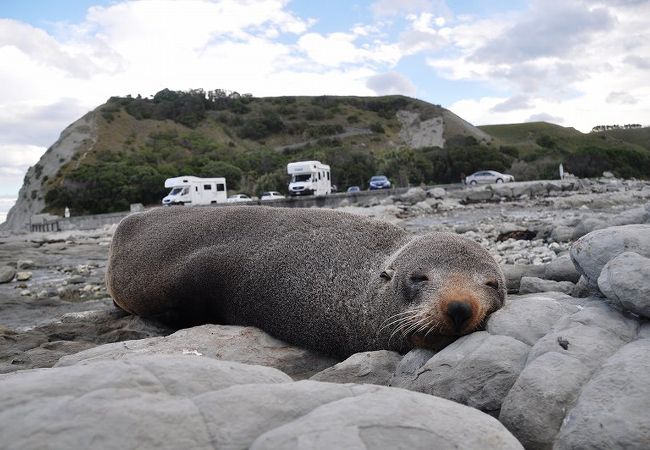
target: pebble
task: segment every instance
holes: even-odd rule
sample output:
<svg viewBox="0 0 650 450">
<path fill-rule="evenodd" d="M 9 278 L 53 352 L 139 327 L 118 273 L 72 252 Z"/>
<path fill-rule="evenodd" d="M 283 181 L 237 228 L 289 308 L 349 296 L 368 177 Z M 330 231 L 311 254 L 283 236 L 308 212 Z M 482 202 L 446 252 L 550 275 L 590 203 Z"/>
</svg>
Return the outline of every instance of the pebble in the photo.
<svg viewBox="0 0 650 450">
<path fill-rule="evenodd" d="M 27 281 L 31 279 L 32 277 L 32 272 L 30 271 L 22 271 L 16 273 L 16 280 L 19 281 Z"/>
</svg>

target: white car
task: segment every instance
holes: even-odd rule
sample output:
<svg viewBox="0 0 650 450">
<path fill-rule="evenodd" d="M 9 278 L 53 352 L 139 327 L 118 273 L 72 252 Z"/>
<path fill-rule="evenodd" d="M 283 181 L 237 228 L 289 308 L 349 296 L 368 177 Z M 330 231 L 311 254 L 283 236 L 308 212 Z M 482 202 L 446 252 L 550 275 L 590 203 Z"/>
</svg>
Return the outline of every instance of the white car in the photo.
<svg viewBox="0 0 650 450">
<path fill-rule="evenodd" d="M 260 200 L 266 200 L 281 199 L 286 197 L 279 192 L 275 191 L 269 191 L 267 192 L 263 192 L 260 198 Z"/>
<path fill-rule="evenodd" d="M 247 202 L 252 201 L 252 200 L 248 195 L 244 194 L 235 194 L 235 195 L 228 197 L 227 201 L 228 203 Z"/>
<path fill-rule="evenodd" d="M 484 184 L 493 183 L 514 182 L 514 178 L 512 175 L 499 173 L 499 172 L 491 170 L 485 170 L 483 171 L 479 171 L 465 178 L 465 183 L 469 185 Z"/>
</svg>

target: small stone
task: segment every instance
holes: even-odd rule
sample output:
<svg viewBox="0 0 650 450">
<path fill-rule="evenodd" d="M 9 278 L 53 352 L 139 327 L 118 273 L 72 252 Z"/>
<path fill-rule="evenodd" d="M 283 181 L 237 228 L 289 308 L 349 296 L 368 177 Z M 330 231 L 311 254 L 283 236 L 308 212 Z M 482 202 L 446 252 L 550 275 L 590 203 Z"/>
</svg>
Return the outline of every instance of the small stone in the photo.
<svg viewBox="0 0 650 450">
<path fill-rule="evenodd" d="M 445 189 L 437 187 L 438 188 L 429 189 L 431 190 L 427 191 L 427 195 L 432 197 L 438 199 L 444 198 L 446 196 L 446 192 Z"/>
<path fill-rule="evenodd" d="M 23 296 L 31 296 L 31 291 L 30 291 L 26 289 L 25 290 L 21 290 L 20 295 Z"/>
<path fill-rule="evenodd" d="M 30 280 L 32 276 L 32 272 L 30 271 L 24 271 L 20 272 L 17 272 L 16 275 L 16 280 L 19 281 L 26 281 Z"/>
<path fill-rule="evenodd" d="M 80 293 L 78 289 L 71 286 L 60 287 L 57 291 L 59 296 L 62 300 L 71 301 L 78 301 L 80 298 Z"/>
<path fill-rule="evenodd" d="M 67 281 L 69 284 L 80 284 L 85 283 L 86 280 L 85 277 L 78 275 L 77 275 L 69 278 Z"/>
<path fill-rule="evenodd" d="M 34 264 L 33 260 L 18 260 L 17 265 L 17 269 L 22 270 L 28 269 L 32 268 Z"/>
</svg>

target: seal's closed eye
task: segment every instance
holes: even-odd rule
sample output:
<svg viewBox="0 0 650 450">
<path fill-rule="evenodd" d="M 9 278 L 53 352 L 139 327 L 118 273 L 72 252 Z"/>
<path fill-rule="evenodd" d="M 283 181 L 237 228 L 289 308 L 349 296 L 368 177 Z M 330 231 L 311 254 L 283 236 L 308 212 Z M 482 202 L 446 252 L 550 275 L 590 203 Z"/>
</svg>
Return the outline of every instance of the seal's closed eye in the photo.
<svg viewBox="0 0 650 450">
<path fill-rule="evenodd" d="M 497 280 L 490 280 L 486 282 L 485 285 L 494 289 L 497 290 L 499 289 L 499 285 Z"/>
<path fill-rule="evenodd" d="M 381 278 L 387 280 L 391 280 L 394 274 L 394 270 L 389 268 L 381 272 L 380 277 Z"/>
<path fill-rule="evenodd" d="M 429 280 L 428 276 L 424 273 L 420 272 L 415 272 L 410 275 L 409 279 L 413 282 L 417 283 L 429 281 Z"/>
</svg>

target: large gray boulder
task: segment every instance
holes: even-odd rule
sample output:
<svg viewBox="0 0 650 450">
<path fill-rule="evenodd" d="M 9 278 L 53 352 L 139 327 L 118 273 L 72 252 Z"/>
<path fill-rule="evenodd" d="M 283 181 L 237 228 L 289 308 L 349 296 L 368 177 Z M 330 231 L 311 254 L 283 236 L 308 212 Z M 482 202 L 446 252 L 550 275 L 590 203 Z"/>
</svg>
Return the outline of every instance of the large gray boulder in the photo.
<svg viewBox="0 0 650 450">
<path fill-rule="evenodd" d="M 620 313 L 601 301 L 596 300 L 586 306 L 578 312 L 570 316 L 565 316 L 556 323 L 553 330 L 537 341 L 530 351 L 528 356 L 527 365 L 538 357 L 549 352 L 556 352 L 575 358 L 591 369 L 599 367 L 601 363 L 621 347 L 636 337 L 638 330 L 638 321 L 625 317 Z"/>
<path fill-rule="evenodd" d="M 551 449 L 567 410 L 572 406 L 580 391 L 581 386 L 587 381 L 592 371 L 576 358 L 550 351 L 535 359 L 524 369 L 504 400 L 501 409 L 499 420 L 513 433 L 526 449 Z"/>
<path fill-rule="evenodd" d="M 571 257 L 578 271 L 585 276 L 592 287 L 598 287 L 597 281 L 603 268 L 610 260 L 623 253 L 630 251 L 645 257 L 650 257 L 650 224 L 638 224 L 636 225 L 627 225 L 607 228 L 591 232 L 574 243 L 570 251 Z"/>
<path fill-rule="evenodd" d="M 0 267 L 0 284 L 3 283 L 7 283 L 12 281 L 16 273 L 16 271 L 13 267 L 9 266 L 4 266 Z"/>
<path fill-rule="evenodd" d="M 193 354 L 215 359 L 233 361 L 277 368 L 297 379 L 304 379 L 326 368 L 336 364 L 336 360 L 309 350 L 291 346 L 254 327 L 214 325 L 204 325 L 178 331 L 168 336 L 121 342 L 99 346 L 61 359 L 57 365 L 58 367 L 76 364 L 81 361 L 87 361 L 101 359 L 120 359 L 133 354 L 161 354 L 174 355 Z"/>
<path fill-rule="evenodd" d="M 607 360 L 591 380 L 584 386 L 576 403 L 565 419 L 555 445 L 557 449 L 595 448 L 604 449 L 613 449 L 617 448 L 636 449 L 648 448 L 650 441 L 650 384 L 649 380 L 650 368 L 650 339 L 640 339 L 626 345 Z"/>
<path fill-rule="evenodd" d="M 385 350 L 357 353 L 345 360 L 314 375 L 310 379 L 317 381 L 321 381 L 339 383 L 350 383 L 388 385 L 402 357 L 399 353 Z"/>
<path fill-rule="evenodd" d="M 573 314 L 579 310 L 578 306 L 563 300 L 557 300 L 545 294 L 517 296 L 510 296 L 504 307 L 494 313 L 489 317 L 486 329 L 491 334 L 509 336 L 529 345 L 534 345 L 538 340 L 551 331 L 556 322 L 563 316 Z"/>
<path fill-rule="evenodd" d="M 457 340 L 433 356 L 417 371 L 414 377 L 403 377 L 393 380 L 393 385 L 446 398 L 497 415 L 503 399 L 514 383 L 525 364 L 528 351 L 530 347 L 522 342 L 507 336 L 496 336 L 483 331 L 472 333 Z"/>
<path fill-rule="evenodd" d="M 467 189 L 463 192 L 464 196 L 463 200 L 468 203 L 487 201 L 491 200 L 494 196 L 494 192 L 490 189 L 483 187 L 479 187 L 477 188 L 473 188 Z"/>
<path fill-rule="evenodd" d="M 576 226 L 573 231 L 572 240 L 576 240 L 596 230 L 603 229 L 608 226 L 606 221 L 596 217 L 587 217 L 579 222 Z"/>
<path fill-rule="evenodd" d="M 575 227 L 563 225 L 559 225 L 553 229 L 550 236 L 550 240 L 553 242 L 570 242 L 573 238 L 575 231 Z"/>
<path fill-rule="evenodd" d="M 546 270 L 546 265 L 505 264 L 502 264 L 501 267 L 503 273 L 506 281 L 506 286 L 508 290 L 508 293 L 516 293 L 519 291 L 521 279 L 525 276 L 529 276 L 543 278 Z"/>
<path fill-rule="evenodd" d="M 307 448 L 334 449 L 482 449 L 488 448 L 511 449 L 522 449 L 521 444 L 496 420 L 476 410 L 439 398 L 392 388 L 382 388 L 377 391 L 327 404 L 315 409 L 310 413 L 281 427 L 272 430 L 259 437 L 251 446 L 252 450 L 269 449 L 303 449 Z"/>
<path fill-rule="evenodd" d="M 544 271 L 544 276 L 540 278 L 556 281 L 568 281 L 575 283 L 579 280 L 580 274 L 576 269 L 574 264 L 569 254 L 565 254 L 556 258 L 546 265 Z"/>
<path fill-rule="evenodd" d="M 611 301 L 618 306 L 646 318 L 650 318 L 650 259 L 633 252 L 625 252 L 610 260 L 603 268 L 598 279 L 598 286 L 601 292 Z"/>
<path fill-rule="evenodd" d="M 535 277 L 522 277 L 520 283 L 519 294 L 525 294 L 545 292 L 553 291 L 554 292 L 559 292 L 567 294 L 571 294 L 575 288 L 575 284 L 569 281 L 559 281 L 547 280 Z"/>
<path fill-rule="evenodd" d="M 427 192 L 423 188 L 419 187 L 415 187 L 408 189 L 408 191 L 400 196 L 399 199 L 404 202 L 408 203 L 413 204 L 424 201 L 427 197 Z"/>
<path fill-rule="evenodd" d="M 397 389 L 370 385 L 343 385 L 311 381 L 291 382 L 291 378 L 276 369 L 194 356 L 133 355 L 120 360 L 94 360 L 67 367 L 34 370 L 0 376 L 0 434 L 8 447 L 19 449 L 53 448 L 82 449 L 99 447 L 108 449 L 137 448 L 177 449 L 320 448 L 503 448 L 522 449 L 521 445 L 498 421 L 478 411 L 443 399 Z"/>
</svg>

